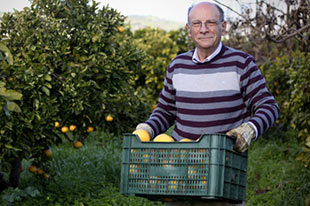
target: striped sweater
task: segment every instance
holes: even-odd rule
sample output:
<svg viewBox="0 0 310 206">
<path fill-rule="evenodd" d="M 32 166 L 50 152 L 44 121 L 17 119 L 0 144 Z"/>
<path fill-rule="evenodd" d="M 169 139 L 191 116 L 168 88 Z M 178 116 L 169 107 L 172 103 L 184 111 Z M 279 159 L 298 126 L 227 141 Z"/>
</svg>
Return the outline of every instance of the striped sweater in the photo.
<svg viewBox="0 0 310 206">
<path fill-rule="evenodd" d="M 202 134 L 213 133 L 225 133 L 230 130 L 239 126 L 245 122 L 252 122 L 256 127 L 258 132 L 257 136 L 261 135 L 267 128 L 271 126 L 278 117 L 279 113 L 279 108 L 275 101 L 273 96 L 267 89 L 265 83 L 265 79 L 256 65 L 252 56 L 241 51 L 233 49 L 229 47 L 223 46 L 219 54 L 210 61 L 205 63 L 194 63 L 192 60 L 193 50 L 179 55 L 170 63 L 167 71 L 163 89 L 160 94 L 156 109 L 152 113 L 146 123 L 151 126 L 154 132 L 154 137 L 161 133 L 164 133 L 170 126 L 175 125 L 172 135 L 174 139 L 179 140 L 183 138 L 198 139 Z"/>
</svg>

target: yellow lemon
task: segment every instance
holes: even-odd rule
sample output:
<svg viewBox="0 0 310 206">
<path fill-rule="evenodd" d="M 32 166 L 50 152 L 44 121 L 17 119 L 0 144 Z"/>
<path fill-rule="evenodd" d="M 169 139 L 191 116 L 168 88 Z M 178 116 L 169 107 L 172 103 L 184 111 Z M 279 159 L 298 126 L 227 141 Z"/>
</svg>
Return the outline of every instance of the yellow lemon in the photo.
<svg viewBox="0 0 310 206">
<path fill-rule="evenodd" d="M 67 133 L 69 130 L 70 129 L 66 126 L 63 126 L 61 129 L 61 130 L 63 133 Z"/>
<path fill-rule="evenodd" d="M 60 127 L 60 124 L 57 120 L 54 124 L 55 127 L 58 128 Z"/>
<path fill-rule="evenodd" d="M 90 133 L 94 131 L 94 128 L 90 126 L 87 128 L 87 132 Z"/>
<path fill-rule="evenodd" d="M 44 172 L 42 169 L 38 169 L 37 172 L 40 176 L 41 175 L 45 173 Z"/>
<path fill-rule="evenodd" d="M 76 129 L 76 125 L 70 125 L 69 128 L 70 131 L 74 131 Z"/>
<path fill-rule="evenodd" d="M 141 130 L 136 130 L 132 133 L 137 135 L 138 135 L 138 136 L 140 139 L 140 141 L 145 142 L 150 141 L 150 136 L 148 132 L 144 130 L 140 129 Z"/>
<path fill-rule="evenodd" d="M 119 26 L 118 29 L 120 32 L 124 32 L 124 27 L 123 26 Z"/>
<path fill-rule="evenodd" d="M 113 121 L 113 117 L 111 115 L 107 115 L 106 118 L 107 123 L 108 122 L 112 122 Z"/>
<path fill-rule="evenodd" d="M 36 171 L 38 170 L 36 166 L 32 165 L 29 167 L 29 171 L 32 173 L 38 172 Z"/>
<path fill-rule="evenodd" d="M 82 147 L 83 146 L 82 142 L 78 141 L 75 141 L 73 145 L 74 147 L 74 148 L 78 149 Z"/>
<path fill-rule="evenodd" d="M 179 141 L 181 142 L 191 142 L 193 140 L 186 138 L 184 138 Z"/>
<path fill-rule="evenodd" d="M 153 141 L 156 142 L 174 142 L 174 139 L 170 136 L 164 133 L 162 134 L 161 134 L 155 137 Z"/>
</svg>

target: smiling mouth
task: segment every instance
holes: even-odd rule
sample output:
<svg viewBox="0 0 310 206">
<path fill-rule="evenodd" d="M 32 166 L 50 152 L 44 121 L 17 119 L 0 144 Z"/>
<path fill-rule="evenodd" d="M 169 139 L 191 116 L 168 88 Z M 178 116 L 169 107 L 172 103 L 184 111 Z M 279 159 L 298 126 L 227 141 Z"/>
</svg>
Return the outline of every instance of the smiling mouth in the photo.
<svg viewBox="0 0 310 206">
<path fill-rule="evenodd" d="M 211 37 L 202 37 L 197 39 L 201 40 L 209 40 L 213 38 Z"/>
</svg>

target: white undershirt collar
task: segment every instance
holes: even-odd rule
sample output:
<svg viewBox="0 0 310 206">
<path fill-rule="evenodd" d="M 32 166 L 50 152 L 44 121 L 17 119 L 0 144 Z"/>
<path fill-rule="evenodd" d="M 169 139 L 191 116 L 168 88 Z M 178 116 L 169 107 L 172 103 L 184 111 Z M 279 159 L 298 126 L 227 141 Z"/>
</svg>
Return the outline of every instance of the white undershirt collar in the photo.
<svg viewBox="0 0 310 206">
<path fill-rule="evenodd" d="M 197 48 L 195 48 L 194 53 L 192 57 L 192 61 L 195 63 L 203 63 L 211 61 L 221 50 L 222 48 L 222 42 L 220 42 L 219 45 L 215 51 L 210 55 L 202 61 L 200 61 L 197 50 Z"/>
</svg>

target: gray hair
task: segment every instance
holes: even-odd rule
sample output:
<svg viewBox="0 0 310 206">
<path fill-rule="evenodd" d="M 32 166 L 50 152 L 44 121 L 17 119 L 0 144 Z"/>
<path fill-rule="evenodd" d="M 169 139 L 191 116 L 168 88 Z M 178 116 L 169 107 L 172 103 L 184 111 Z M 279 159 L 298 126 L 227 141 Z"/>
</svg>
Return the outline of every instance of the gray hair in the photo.
<svg viewBox="0 0 310 206">
<path fill-rule="evenodd" d="M 224 10 L 217 4 L 216 4 L 209 2 L 205 2 L 213 5 L 219 10 L 220 16 L 220 21 L 224 21 Z M 190 24 L 189 20 L 189 16 L 192 9 L 196 4 L 192 4 L 188 9 L 187 18 L 188 24 Z"/>
</svg>

